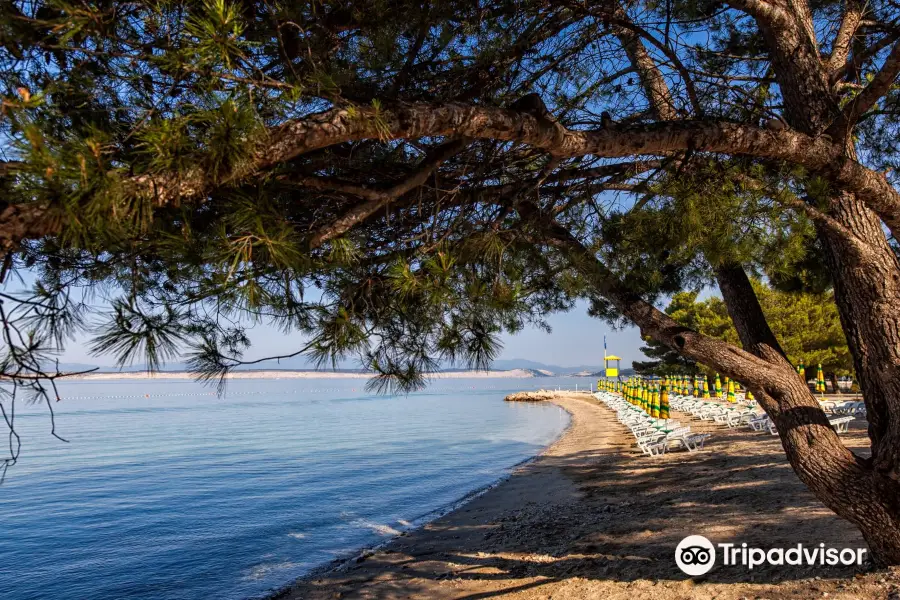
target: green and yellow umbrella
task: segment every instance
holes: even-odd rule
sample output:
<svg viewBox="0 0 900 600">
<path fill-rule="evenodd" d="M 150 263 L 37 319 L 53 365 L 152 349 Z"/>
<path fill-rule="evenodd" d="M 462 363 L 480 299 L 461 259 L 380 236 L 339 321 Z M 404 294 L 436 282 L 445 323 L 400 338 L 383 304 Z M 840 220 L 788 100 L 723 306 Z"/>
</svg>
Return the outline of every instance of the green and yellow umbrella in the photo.
<svg viewBox="0 0 900 600">
<path fill-rule="evenodd" d="M 821 363 L 819 363 L 817 368 L 816 383 L 816 391 L 822 394 L 825 394 L 826 389 L 823 371 Z"/>
<path fill-rule="evenodd" d="M 660 412 L 660 394 L 659 390 L 656 385 L 654 385 L 652 393 L 651 403 L 650 408 L 650 415 L 655 418 L 659 418 Z"/>
<path fill-rule="evenodd" d="M 662 419 L 669 419 L 669 400 L 667 386 L 668 388 L 667 382 L 664 382 L 662 388 L 660 397 L 659 418 Z"/>
<path fill-rule="evenodd" d="M 800 376 L 801 380 L 806 384 L 807 380 L 805 368 L 804 363 L 801 361 L 798 367 L 798 373 Z"/>
<path fill-rule="evenodd" d="M 735 403 L 735 389 L 734 382 L 728 378 L 727 383 L 727 398 L 728 402 Z"/>
<path fill-rule="evenodd" d="M 716 397 L 721 397 L 722 393 L 722 385 L 720 379 L 720 377 L 718 373 L 716 373 L 714 387 Z"/>
<path fill-rule="evenodd" d="M 710 399 L 710 393 L 709 388 L 708 379 L 705 375 L 703 378 L 703 399 Z"/>
</svg>

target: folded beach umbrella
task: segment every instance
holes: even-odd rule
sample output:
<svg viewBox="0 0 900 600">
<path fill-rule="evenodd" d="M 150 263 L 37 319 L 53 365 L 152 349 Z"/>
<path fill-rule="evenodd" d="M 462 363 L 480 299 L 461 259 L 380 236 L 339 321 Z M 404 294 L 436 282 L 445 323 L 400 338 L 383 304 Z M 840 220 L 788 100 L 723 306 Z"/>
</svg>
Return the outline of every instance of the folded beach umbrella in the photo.
<svg viewBox="0 0 900 600">
<path fill-rule="evenodd" d="M 804 363 L 801 361 L 798 367 L 798 372 L 803 382 L 805 383 L 807 382 L 807 378 Z"/>
<path fill-rule="evenodd" d="M 817 368 L 816 383 L 816 391 L 823 394 L 826 390 L 825 382 L 824 377 L 823 371 L 821 363 L 819 363 Z"/>
<path fill-rule="evenodd" d="M 650 412 L 651 416 L 655 418 L 659 418 L 660 412 L 660 393 L 658 387 L 654 385 L 652 393 Z"/>
<path fill-rule="evenodd" d="M 669 402 L 668 393 L 667 386 L 668 388 L 667 382 L 664 382 L 662 388 L 660 397 L 659 418 L 664 419 L 669 419 Z"/>
<path fill-rule="evenodd" d="M 693 376 L 691 390 L 691 396 L 700 398 L 700 391 L 698 387 L 698 381 L 697 376 L 695 373 Z"/>
<path fill-rule="evenodd" d="M 728 378 L 727 383 L 727 398 L 728 402 L 735 403 L 735 389 L 734 382 Z"/>
<path fill-rule="evenodd" d="M 703 399 L 710 399 L 710 395 L 709 388 L 708 379 L 705 375 L 703 378 Z"/>
<path fill-rule="evenodd" d="M 748 387 L 745 398 L 750 401 L 756 400 L 755 399 L 752 393 Z"/>
<path fill-rule="evenodd" d="M 721 397 L 722 393 L 722 386 L 719 374 L 716 372 L 714 387 L 716 397 Z"/>
</svg>

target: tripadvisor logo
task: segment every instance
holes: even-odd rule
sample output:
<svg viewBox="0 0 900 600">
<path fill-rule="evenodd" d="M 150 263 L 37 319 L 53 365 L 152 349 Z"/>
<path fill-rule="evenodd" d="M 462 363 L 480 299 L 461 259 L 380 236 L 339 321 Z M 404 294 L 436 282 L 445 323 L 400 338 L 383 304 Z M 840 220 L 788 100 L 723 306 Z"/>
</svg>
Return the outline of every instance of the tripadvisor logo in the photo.
<svg viewBox="0 0 900 600">
<path fill-rule="evenodd" d="M 801 544 L 788 548 L 774 548 L 766 549 L 750 547 L 746 544 L 720 543 L 715 546 L 704 536 L 692 535 L 683 539 L 676 548 L 675 555 L 676 564 L 686 574 L 692 576 L 700 576 L 710 571 L 716 562 L 718 548 L 723 566 L 743 566 L 750 570 L 761 565 L 831 566 L 842 565 L 862 565 L 865 559 L 866 549 L 838 548 L 826 547 L 824 543 L 809 548 Z"/>
<path fill-rule="evenodd" d="M 683 539 L 676 548 L 675 557 L 676 563 L 683 572 L 691 576 L 697 576 L 705 574 L 714 566 L 715 560 L 715 548 L 711 542 L 703 536 L 697 535 L 692 535 Z"/>
</svg>

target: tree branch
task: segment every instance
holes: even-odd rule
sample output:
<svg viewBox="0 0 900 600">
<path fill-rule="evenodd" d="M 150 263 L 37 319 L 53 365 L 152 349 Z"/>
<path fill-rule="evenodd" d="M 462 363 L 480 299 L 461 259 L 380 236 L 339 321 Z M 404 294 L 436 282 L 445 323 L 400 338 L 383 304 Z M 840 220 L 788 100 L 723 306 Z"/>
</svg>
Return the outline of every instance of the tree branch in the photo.
<svg viewBox="0 0 900 600">
<path fill-rule="evenodd" d="M 839 28 L 832 45 L 832 50 L 827 62 L 826 67 L 830 73 L 834 73 L 845 65 L 851 49 L 853 40 L 862 19 L 863 11 L 863 3 L 859 0 L 848 0 L 847 7 L 845 11 Z"/>
<path fill-rule="evenodd" d="M 774 28 L 781 28 L 791 26 L 791 22 L 787 13 L 779 7 L 765 0 L 730 0 L 726 3 L 733 8 L 754 17 L 757 21 L 761 21 Z"/>
<path fill-rule="evenodd" d="M 837 120 L 829 126 L 827 133 L 835 139 L 844 139 L 861 115 L 870 109 L 888 92 L 900 73 L 900 41 L 894 46 L 879 71 L 868 85 L 854 98 L 845 106 Z"/>
<path fill-rule="evenodd" d="M 453 103 L 435 105 L 422 103 L 398 104 L 384 109 L 364 108 L 336 108 L 275 127 L 269 132 L 268 141 L 257 153 L 254 172 L 258 173 L 308 152 L 341 143 L 366 139 L 416 139 L 426 137 L 454 136 L 514 141 L 532 146 L 560 158 L 588 155 L 612 158 L 646 155 L 664 155 L 680 149 L 747 156 L 791 163 L 821 175 L 835 185 L 854 192 L 883 219 L 893 233 L 900 234 L 900 195 L 884 176 L 843 155 L 841 146 L 823 137 L 816 138 L 788 129 L 777 131 L 725 121 L 674 121 L 632 125 L 617 125 L 590 130 L 572 130 L 552 121 L 506 109 Z M 183 175 L 163 173 L 141 175 L 128 181 L 132 193 L 152 196 L 159 205 L 188 200 L 203 200 L 216 184 L 199 167 Z M 0 213 L 0 244 L 10 247 L 25 238 L 40 237 L 58 232 L 62 225 L 44 205 L 11 205 Z"/>
<path fill-rule="evenodd" d="M 900 37 L 900 33 L 892 33 L 886 35 L 870 46 L 861 52 L 853 54 L 851 58 L 842 66 L 832 73 L 831 78 L 832 82 L 837 82 L 854 72 L 858 71 L 867 60 L 875 56 L 884 49 L 897 41 Z"/>
<path fill-rule="evenodd" d="M 640 328 L 642 336 L 648 336 L 666 345 L 687 357 L 710 366 L 734 378 L 762 389 L 767 389 L 775 383 L 773 377 L 779 370 L 763 359 L 723 341 L 706 336 L 683 326 L 645 300 L 623 288 L 617 277 L 587 248 L 567 229 L 541 210 L 532 201 L 522 200 L 516 203 L 516 209 L 524 221 L 541 233 L 543 240 L 563 252 L 573 265 L 590 283 L 597 292 L 615 305 L 618 310 Z"/>
<path fill-rule="evenodd" d="M 353 207 L 332 222 L 317 229 L 310 237 L 309 246 L 314 249 L 343 234 L 384 207 L 391 201 L 397 199 L 423 184 L 441 163 L 461 151 L 466 145 L 466 140 L 456 140 L 439 146 L 426 156 L 413 174 L 385 191 L 372 190 L 356 186 L 343 185 L 333 188 L 360 196 L 368 200 Z M 327 180 L 306 177 L 299 181 L 305 185 L 316 188 L 328 187 Z"/>
</svg>

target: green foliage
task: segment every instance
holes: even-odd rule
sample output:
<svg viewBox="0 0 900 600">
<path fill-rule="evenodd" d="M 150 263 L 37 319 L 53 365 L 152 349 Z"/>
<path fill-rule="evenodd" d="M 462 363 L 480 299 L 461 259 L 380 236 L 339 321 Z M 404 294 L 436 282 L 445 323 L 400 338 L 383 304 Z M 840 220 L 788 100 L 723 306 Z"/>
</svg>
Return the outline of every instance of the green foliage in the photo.
<svg viewBox="0 0 900 600">
<path fill-rule="evenodd" d="M 542 96 L 553 119 L 570 128 L 600 128 L 608 111 L 617 122 L 638 123 L 652 120 L 644 91 L 615 32 L 592 3 L 501 2 L 262 2 L 250 0 L 91 2 L 17 0 L 0 4 L 0 189 L 7 204 L 46 211 L 45 234 L 31 236 L 17 247 L 3 271 L 30 271 L 39 283 L 13 302 L 22 336 L 7 343 L 4 368 L 26 370 L 53 358 L 76 333 L 94 335 L 93 349 L 124 363 L 139 359 L 155 369 L 177 353 L 186 354 L 198 375 L 212 381 L 248 360 L 247 326 L 267 320 L 298 340 L 298 350 L 327 366 L 349 357 L 376 373 L 375 387 L 405 391 L 422 384 L 427 374 L 449 363 L 485 369 L 500 350 L 500 335 L 529 325 L 547 328 L 546 316 L 588 299 L 593 315 L 617 321 L 622 317 L 569 257 L 519 216 L 520 201 L 530 200 L 602 261 L 630 294 L 652 302 L 709 284 L 712 266 L 735 261 L 783 289 L 824 292 L 830 284 L 812 224 L 789 203 L 803 192 L 819 207 L 825 180 L 783 166 L 709 153 L 685 152 L 658 157 L 656 166 L 596 174 L 611 163 L 591 156 L 557 160 L 522 144 L 462 139 L 461 150 L 430 171 L 424 183 L 365 212 L 369 202 L 410 178 L 449 137 L 388 140 L 392 105 L 423 102 L 505 106 L 531 92 Z M 655 2 L 625 6 L 640 25 L 668 44 L 693 74 L 704 117 L 757 124 L 780 110 L 779 88 L 771 83 L 763 40 L 751 23 L 713 2 Z M 335 107 L 340 107 L 365 136 L 270 164 L 274 141 L 285 123 Z M 810 305 L 805 318 L 782 327 L 787 351 L 839 365 L 844 355 L 827 357 L 826 342 L 791 344 L 792 328 L 832 330 Z M 886 167 L 896 156 L 896 128 L 889 118 L 873 114 L 860 135 Z M 727 338 L 720 305 L 684 315 L 690 325 Z M 678 83 L 672 83 L 677 113 L 699 118 Z M 321 229 L 341 230 L 323 244 L 313 242 Z M 894 90 L 880 109 L 891 110 L 898 101 Z M 616 195 L 606 189 L 630 189 L 631 195 Z M 817 18 L 834 7 L 816 6 Z M 708 44 L 694 46 L 700 32 Z"/>
<path fill-rule="evenodd" d="M 792 364 L 823 365 L 824 372 L 840 376 L 851 374 L 854 366 L 841 325 L 832 293 L 797 293 L 783 292 L 755 280 L 753 286 L 771 328 Z M 722 298 L 712 296 L 699 302 L 697 292 L 683 292 L 674 295 L 665 312 L 681 324 L 708 335 L 739 346 L 740 342 Z M 693 373 L 699 366 L 683 359 L 661 344 L 647 340 L 647 348 L 641 348 L 644 353 L 655 360 L 648 363 L 634 363 L 635 369 L 654 374 Z"/>
</svg>

